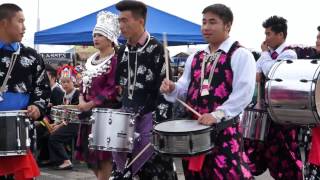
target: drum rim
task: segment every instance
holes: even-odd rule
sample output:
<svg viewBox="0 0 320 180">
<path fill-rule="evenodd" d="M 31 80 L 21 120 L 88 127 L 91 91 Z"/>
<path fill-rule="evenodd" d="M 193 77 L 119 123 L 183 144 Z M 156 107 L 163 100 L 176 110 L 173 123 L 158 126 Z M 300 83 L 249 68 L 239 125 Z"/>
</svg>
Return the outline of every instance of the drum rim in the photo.
<svg viewBox="0 0 320 180">
<path fill-rule="evenodd" d="M 195 134 L 196 132 L 200 132 L 213 131 L 214 127 L 212 126 L 207 126 L 206 128 L 199 130 L 195 130 L 180 132 L 169 132 L 158 130 L 157 131 L 156 126 L 161 125 L 159 124 L 173 121 L 197 121 L 195 120 L 182 119 L 180 120 L 170 120 L 159 123 L 153 127 L 153 130 L 157 132 L 161 132 L 161 133 L 163 132 L 165 134 L 188 134 L 193 133 Z M 201 126 L 205 126 L 207 125 L 203 125 Z"/>
<path fill-rule="evenodd" d="M 0 151 L 0 157 L 11 156 L 15 156 L 26 155 L 27 154 L 27 150 L 11 150 L 7 151 Z M 17 151 L 18 151 L 22 152 L 18 154 Z"/>
<path fill-rule="evenodd" d="M 98 112 L 107 113 L 111 112 L 117 114 L 133 115 L 133 113 L 128 112 L 121 109 L 117 109 L 105 108 L 93 108 L 92 111 L 93 113 Z"/>
<path fill-rule="evenodd" d="M 197 155 L 210 153 L 211 150 L 215 148 L 215 145 L 214 145 L 208 149 L 200 151 L 201 152 L 189 153 L 170 153 L 162 151 L 156 148 L 156 146 L 153 146 L 156 153 L 159 153 L 163 155 L 174 157 L 188 157 L 197 156 Z"/>
<path fill-rule="evenodd" d="M 8 116 L 12 117 L 10 116 L 20 116 L 25 117 L 26 116 L 26 112 L 24 111 L 19 110 L 15 110 L 13 111 L 0 111 L 0 117 L 4 117 Z"/>
</svg>

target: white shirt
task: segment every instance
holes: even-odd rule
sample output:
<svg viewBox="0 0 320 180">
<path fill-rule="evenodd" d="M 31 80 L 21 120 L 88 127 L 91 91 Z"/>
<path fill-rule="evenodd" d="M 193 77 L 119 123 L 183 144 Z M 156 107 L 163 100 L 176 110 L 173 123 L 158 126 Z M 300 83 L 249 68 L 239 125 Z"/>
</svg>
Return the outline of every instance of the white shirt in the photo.
<svg viewBox="0 0 320 180">
<path fill-rule="evenodd" d="M 257 73 L 259 73 L 263 72 L 265 76 L 267 76 L 270 70 L 276 61 L 276 60 L 281 59 L 297 59 L 297 55 L 295 51 L 290 49 L 283 50 L 283 49 L 288 46 L 284 43 L 283 43 L 275 50 L 278 53 L 278 57 L 274 60 L 271 58 L 271 54 L 275 51 L 273 50 L 269 51 L 264 51 L 262 52 L 260 57 L 257 62 Z"/>
<path fill-rule="evenodd" d="M 223 110 L 228 119 L 232 118 L 240 114 L 244 109 L 251 101 L 253 96 L 255 85 L 256 67 L 255 60 L 251 52 L 244 48 L 240 47 L 233 54 L 231 58 L 231 66 L 233 73 L 232 91 L 228 99 L 220 106 L 216 110 Z M 191 64 L 195 54 L 191 54 L 188 58 L 186 62 L 183 74 L 180 78 L 175 84 L 175 89 L 172 93 L 164 95 L 165 99 L 171 102 L 175 102 L 176 98 L 180 96 L 188 90 L 189 85 L 191 78 Z M 227 53 L 235 41 L 229 37 L 219 46 L 218 50 L 221 50 Z M 210 54 L 209 46 L 204 50 Z M 214 117 L 214 113 L 212 112 L 212 113 Z"/>
</svg>

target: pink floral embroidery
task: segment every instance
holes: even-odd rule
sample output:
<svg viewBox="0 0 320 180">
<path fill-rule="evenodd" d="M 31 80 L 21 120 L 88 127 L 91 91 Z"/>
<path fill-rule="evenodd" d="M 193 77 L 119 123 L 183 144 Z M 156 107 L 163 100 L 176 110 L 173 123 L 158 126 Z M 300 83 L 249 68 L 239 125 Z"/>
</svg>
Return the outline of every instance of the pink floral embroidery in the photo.
<svg viewBox="0 0 320 180">
<path fill-rule="evenodd" d="M 194 90 L 192 96 L 192 100 L 194 100 L 198 98 L 198 90 Z"/>
<path fill-rule="evenodd" d="M 233 139 L 229 142 L 231 146 L 231 152 L 234 153 L 239 151 L 239 146 L 238 142 L 234 139 Z"/>
<path fill-rule="evenodd" d="M 229 178 L 229 179 L 236 180 L 240 179 L 239 175 L 238 175 L 234 169 L 233 167 L 229 172 L 230 173 Z"/>
<path fill-rule="evenodd" d="M 229 145 L 225 142 L 223 144 L 224 149 L 225 148 Z"/>
<path fill-rule="evenodd" d="M 194 70 L 194 75 L 193 75 L 195 79 L 196 79 L 200 78 L 201 72 L 201 70 L 196 70 L 195 72 Z"/>
<path fill-rule="evenodd" d="M 192 68 L 194 68 L 197 62 L 197 59 L 194 57 L 192 61 Z"/>
<path fill-rule="evenodd" d="M 228 128 L 227 127 L 227 131 L 228 131 L 230 135 L 232 135 L 236 134 L 236 128 L 232 127 Z"/>
<path fill-rule="evenodd" d="M 249 171 L 241 165 L 241 169 L 243 174 L 245 178 L 250 178 L 252 176 L 250 172 L 251 171 Z"/>
<path fill-rule="evenodd" d="M 214 95 L 219 97 L 222 98 L 227 96 L 228 95 L 226 90 L 225 87 L 225 83 L 224 82 L 220 84 L 215 90 L 215 94 Z"/>
<path fill-rule="evenodd" d="M 216 169 L 214 169 L 215 174 L 218 178 L 219 179 L 223 179 L 223 177 L 221 173 Z"/>
<path fill-rule="evenodd" d="M 223 65 L 226 61 L 227 57 L 226 54 L 222 53 L 219 58 L 219 63 Z"/>
<path fill-rule="evenodd" d="M 216 155 L 215 161 L 216 163 L 219 168 L 224 168 L 226 165 L 225 159 L 226 161 L 226 159 L 227 158 L 222 155 L 218 155 L 217 157 Z"/>
</svg>

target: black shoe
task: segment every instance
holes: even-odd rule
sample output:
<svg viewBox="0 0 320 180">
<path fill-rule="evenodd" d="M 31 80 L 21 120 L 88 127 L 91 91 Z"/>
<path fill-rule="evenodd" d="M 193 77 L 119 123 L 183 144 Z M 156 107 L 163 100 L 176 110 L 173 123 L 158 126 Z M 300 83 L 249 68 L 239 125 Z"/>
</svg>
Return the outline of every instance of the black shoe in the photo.
<svg viewBox="0 0 320 180">
<path fill-rule="evenodd" d="M 38 161 L 38 166 L 41 167 L 47 167 L 52 165 L 53 164 L 49 161 L 40 161 L 39 163 Z"/>
</svg>

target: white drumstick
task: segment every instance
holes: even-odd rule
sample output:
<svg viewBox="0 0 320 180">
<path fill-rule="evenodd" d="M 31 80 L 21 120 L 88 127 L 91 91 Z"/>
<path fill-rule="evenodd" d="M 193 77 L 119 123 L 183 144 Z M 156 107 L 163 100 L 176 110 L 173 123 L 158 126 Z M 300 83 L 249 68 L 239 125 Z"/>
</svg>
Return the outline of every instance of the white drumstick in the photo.
<svg viewBox="0 0 320 180">
<path fill-rule="evenodd" d="M 144 151 L 146 151 L 151 145 L 151 143 L 148 143 L 134 158 L 128 165 L 126 168 L 128 168 L 142 155 Z"/>
<path fill-rule="evenodd" d="M 166 33 L 163 33 L 163 44 L 164 52 L 166 67 L 166 77 L 169 81 L 169 70 L 170 72 L 169 67 L 169 61 L 167 47 L 168 46 L 167 42 L 167 38 Z"/>
<path fill-rule="evenodd" d="M 199 117 L 201 117 L 201 114 L 199 113 L 191 107 L 181 100 L 177 98 L 176 98 L 178 102 L 179 102 L 188 109 L 192 112 Z"/>
</svg>

